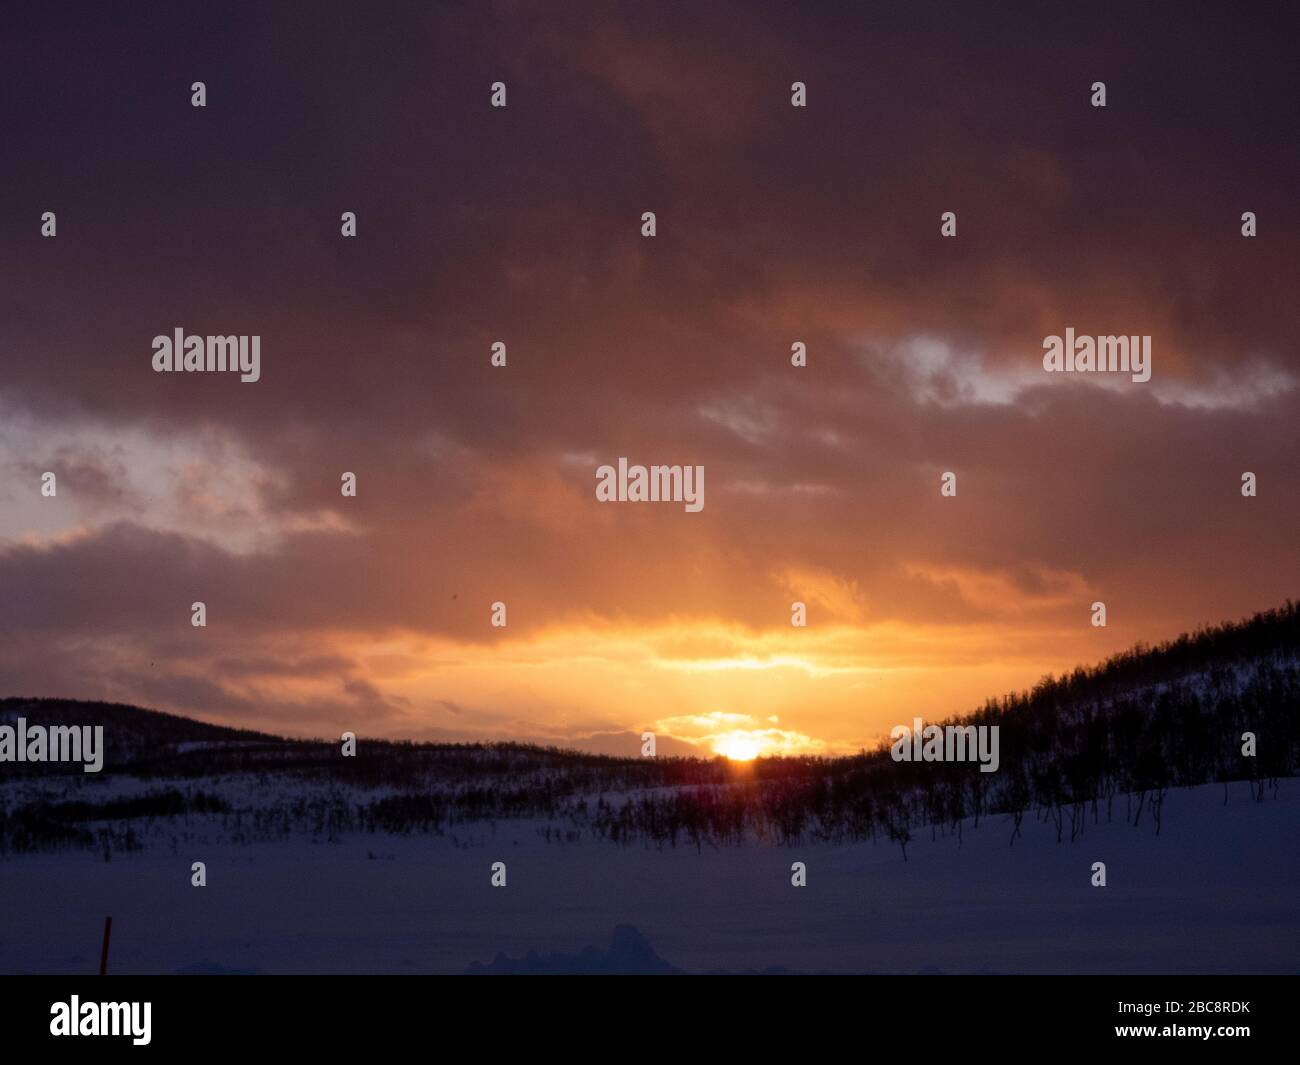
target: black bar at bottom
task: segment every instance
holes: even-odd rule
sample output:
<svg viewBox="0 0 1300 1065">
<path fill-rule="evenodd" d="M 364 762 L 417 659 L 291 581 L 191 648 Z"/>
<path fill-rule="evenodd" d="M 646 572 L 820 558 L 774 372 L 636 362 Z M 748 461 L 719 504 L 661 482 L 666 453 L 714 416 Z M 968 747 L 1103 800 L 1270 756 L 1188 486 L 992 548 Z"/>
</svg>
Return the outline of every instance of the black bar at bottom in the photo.
<svg viewBox="0 0 1300 1065">
<path fill-rule="evenodd" d="M 1218 1057 L 1296 1045 L 1296 977 L 1222 976 L 1023 977 L 1013 976 L 899 976 L 758 978 L 727 986 L 722 977 L 631 978 L 632 982 L 578 977 L 505 981 L 433 976 L 85 977 L 0 977 L 0 1048 L 11 1050 L 100 1052 L 113 1043 L 134 1053 L 239 1050 L 268 1046 L 327 1052 L 421 1046 L 496 1055 L 504 1047 L 538 1050 L 567 1044 L 605 1055 L 658 1045 L 664 1053 L 717 1043 L 730 1053 L 756 1042 L 767 1052 L 786 1046 L 805 1055 L 831 1052 L 827 1039 L 882 1050 L 882 1039 L 928 1052 L 937 1049 L 1055 1051 L 1132 1046 L 1136 1053 L 1184 1053 L 1197 1046 Z M 115 1026 L 126 1034 L 88 1034 Z"/>
</svg>

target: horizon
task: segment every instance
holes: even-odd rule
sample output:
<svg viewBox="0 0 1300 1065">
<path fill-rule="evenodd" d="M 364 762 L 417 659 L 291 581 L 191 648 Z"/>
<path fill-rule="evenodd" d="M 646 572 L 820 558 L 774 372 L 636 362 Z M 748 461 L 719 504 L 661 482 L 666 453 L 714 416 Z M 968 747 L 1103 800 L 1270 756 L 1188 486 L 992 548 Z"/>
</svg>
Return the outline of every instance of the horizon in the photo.
<svg viewBox="0 0 1300 1065">
<path fill-rule="evenodd" d="M 1102 673 L 1126 656 L 1156 655 L 1173 647 L 1183 639 L 1195 640 L 1214 631 L 1239 629 L 1278 611 L 1294 610 L 1296 601 L 1288 597 L 1283 603 L 1248 616 L 1203 624 L 1172 637 L 1155 641 L 1140 641 L 1097 662 L 1079 664 L 1060 674 L 1045 674 L 1032 686 L 986 696 L 981 705 L 963 713 L 930 719 L 924 724 L 943 726 L 971 721 L 989 704 L 1029 695 L 1043 686 L 1057 684 L 1080 669 L 1088 674 Z M 555 750 L 561 753 L 633 761 L 640 760 L 641 737 L 634 735 L 597 737 L 607 742 L 605 750 L 595 746 L 571 746 L 527 739 L 435 740 L 356 733 L 357 742 L 412 744 L 419 746 L 515 746 Z M 892 745 L 891 737 L 882 735 L 856 749 L 820 752 L 756 751 L 744 755 L 723 751 L 674 751 L 663 757 L 707 761 L 724 760 L 732 764 L 787 759 L 813 759 L 833 761 L 886 754 Z M 57 695 L 0 695 L 0 705 L 11 702 L 81 703 L 117 706 L 122 708 L 172 716 L 206 726 L 240 728 L 189 714 L 180 714 L 154 707 L 92 699 L 78 699 Z M 317 734 L 276 733 L 245 729 L 267 739 L 335 745 L 338 738 Z M 630 748 L 624 752 L 608 749 L 608 741 L 625 738 Z"/>
</svg>

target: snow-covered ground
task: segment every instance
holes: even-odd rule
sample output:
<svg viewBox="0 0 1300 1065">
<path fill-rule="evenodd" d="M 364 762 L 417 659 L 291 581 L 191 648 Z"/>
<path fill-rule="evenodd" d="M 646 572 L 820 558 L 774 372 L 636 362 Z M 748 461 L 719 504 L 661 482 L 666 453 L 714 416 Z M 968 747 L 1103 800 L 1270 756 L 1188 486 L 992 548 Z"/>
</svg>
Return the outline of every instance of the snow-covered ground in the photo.
<svg viewBox="0 0 1300 1065">
<path fill-rule="evenodd" d="M 1124 797 L 1116 799 L 1114 824 L 1089 822 L 1081 842 L 1057 844 L 1055 829 L 1028 816 L 1014 847 L 1007 817 L 985 818 L 976 832 L 966 823 L 961 848 L 952 836 L 931 843 L 929 829 L 918 830 L 905 864 L 895 844 L 748 846 L 724 850 L 543 842 L 536 822 L 498 822 L 431 836 L 352 835 L 332 844 L 308 839 L 248 844 L 218 842 L 219 820 L 176 848 L 154 842 L 142 853 L 103 858 L 84 851 L 7 856 L 0 861 L 0 972 L 94 973 L 105 914 L 114 916 L 110 969 L 116 972 L 462 972 L 474 964 L 528 953 L 577 955 L 590 946 L 607 947 L 616 926 L 633 925 L 666 963 L 686 971 L 790 969 L 806 971 L 1104 973 L 1300 972 L 1300 781 L 1287 779 L 1261 803 L 1252 802 L 1245 782 L 1232 784 L 1226 808 L 1221 784 L 1169 792 L 1159 837 L 1147 816 L 1138 828 L 1123 823 Z M 207 864 L 208 887 L 190 887 L 191 861 Z M 640 966 L 624 935 L 614 967 Z M 507 887 L 491 887 L 491 863 L 507 864 Z M 807 863 L 807 888 L 792 887 L 793 861 Z M 1108 887 L 1090 886 L 1095 861 L 1106 862 Z"/>
</svg>

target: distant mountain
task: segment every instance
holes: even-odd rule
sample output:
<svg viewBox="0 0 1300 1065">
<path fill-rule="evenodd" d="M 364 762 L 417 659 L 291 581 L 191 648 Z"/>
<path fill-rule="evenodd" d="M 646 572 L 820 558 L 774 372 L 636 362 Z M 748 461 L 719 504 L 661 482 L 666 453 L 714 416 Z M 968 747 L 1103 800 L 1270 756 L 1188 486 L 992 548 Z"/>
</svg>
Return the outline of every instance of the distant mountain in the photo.
<svg viewBox="0 0 1300 1065">
<path fill-rule="evenodd" d="M 0 698 L 0 725 L 12 725 L 21 717 L 30 726 L 52 727 L 57 726 L 103 725 L 107 768 L 146 764 L 153 759 L 171 756 L 186 744 L 279 743 L 279 738 L 262 733 L 206 723 L 182 716 L 123 704 L 53 698 Z M 33 774 L 81 772 L 81 767 L 47 763 L 5 763 L 0 772 Z"/>
</svg>

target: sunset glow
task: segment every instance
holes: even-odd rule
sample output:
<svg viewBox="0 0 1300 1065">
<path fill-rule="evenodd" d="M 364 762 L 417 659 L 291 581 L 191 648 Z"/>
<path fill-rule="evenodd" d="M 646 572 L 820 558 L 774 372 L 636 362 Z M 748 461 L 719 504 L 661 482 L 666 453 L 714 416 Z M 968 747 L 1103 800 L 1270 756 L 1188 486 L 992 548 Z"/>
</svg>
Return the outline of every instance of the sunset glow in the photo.
<svg viewBox="0 0 1300 1065">
<path fill-rule="evenodd" d="M 761 738 L 743 733 L 734 733 L 714 740 L 713 751 L 735 761 L 748 761 L 757 757 L 762 751 L 763 744 Z"/>
<path fill-rule="evenodd" d="M 95 128 L 49 136 L 91 112 L 12 114 L 6 130 L 16 167 L 5 195 L 31 217 L 5 230 L 4 262 L 13 263 L 0 410 L 0 671 L 4 691 L 121 701 L 289 735 L 529 742 L 638 757 L 648 731 L 664 753 L 732 757 L 853 753 L 919 713 L 941 719 L 1128 647 L 1271 606 L 1298 586 L 1299 322 L 1285 220 L 1295 197 L 1285 154 L 1243 172 L 1239 152 L 1206 152 L 1213 139 L 1293 151 L 1263 110 L 1226 107 L 1192 65 L 1116 38 L 1116 81 L 1158 86 L 1203 124 L 1168 127 L 1131 94 L 1095 110 L 1049 56 L 948 17 L 910 13 L 846 37 L 852 18 L 779 5 L 693 5 L 671 18 L 615 5 L 595 16 L 557 4 L 529 17 L 484 12 L 450 33 L 435 5 L 385 42 L 322 18 L 306 28 L 271 5 L 251 39 L 300 42 L 286 66 L 212 42 L 223 85 L 210 111 L 171 99 L 169 152 L 119 101 L 142 99 L 132 48 L 71 50 L 60 31 L 37 70 L 44 86 L 93 64 L 115 104 Z M 1044 371 L 1045 337 L 1149 336 L 1150 377 Z M 156 370 L 151 337 L 258 336 L 257 376 Z M 1255 100 L 1289 99 L 1279 75 L 1229 49 Z M 917 78 L 916 55 L 960 57 L 955 75 Z M 286 122 L 254 121 L 263 97 L 283 102 Z M 293 108 L 303 92 L 329 121 L 306 121 Z M 487 84 L 510 83 L 509 106 L 489 106 Z M 171 252 L 192 242 L 205 253 L 184 268 Z M 38 235 L 45 209 L 59 213 L 59 236 Z M 1259 238 L 1239 235 L 1241 212 L 1258 214 Z M 807 79 L 807 107 L 790 106 L 793 79 Z M 313 56 L 351 56 L 330 78 Z M 190 626 L 192 602 L 206 602 L 207 627 Z M 1089 622 L 1094 601 L 1110 607 L 1105 628 Z M 1258 477 L 1258 495 L 1241 495 L 1243 470 Z"/>
</svg>

